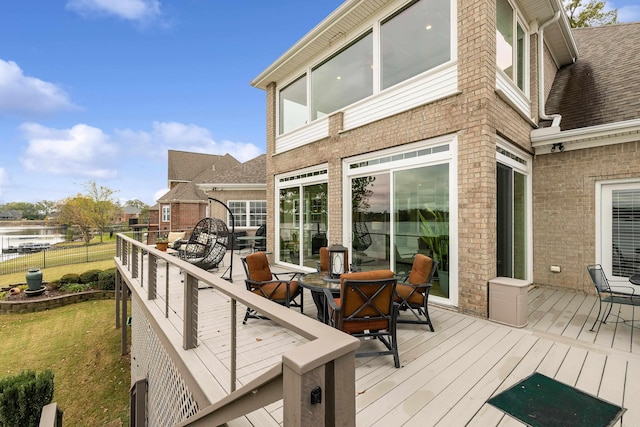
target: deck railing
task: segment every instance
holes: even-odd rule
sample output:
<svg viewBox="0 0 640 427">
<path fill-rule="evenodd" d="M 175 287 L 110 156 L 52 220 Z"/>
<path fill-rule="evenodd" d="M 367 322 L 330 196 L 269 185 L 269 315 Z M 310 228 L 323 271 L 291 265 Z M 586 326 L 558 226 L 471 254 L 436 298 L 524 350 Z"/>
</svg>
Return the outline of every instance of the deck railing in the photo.
<svg viewBox="0 0 640 427">
<path fill-rule="evenodd" d="M 154 333 L 168 356 L 193 400 L 195 409 L 186 411 L 171 423 L 182 426 L 219 425 L 250 413 L 282 399 L 282 421 L 288 426 L 355 425 L 355 354 L 359 341 L 316 320 L 267 300 L 246 290 L 244 283 L 232 283 L 194 266 L 183 260 L 123 235 L 118 234 L 115 260 L 118 271 L 116 295 L 116 326 L 123 326 L 123 353 L 128 350 L 125 324 L 128 320 L 127 288 L 131 295 L 131 303 L 145 320 L 133 317 L 132 342 L 142 342 L 136 334 Z M 253 375 L 238 379 L 238 336 L 246 333 L 249 326 L 237 323 L 247 306 L 274 321 L 282 331 L 301 338 L 295 346 L 286 347 Z M 205 323 L 222 318 L 229 323 L 225 327 L 216 323 L 215 330 L 228 329 L 227 342 L 217 346 L 225 349 L 225 356 L 216 361 L 203 332 L 212 326 Z M 213 307 L 210 302 L 204 304 L 205 297 L 210 299 L 215 294 L 228 305 L 228 316 L 221 314 L 220 306 Z M 142 378 L 146 393 L 154 393 L 154 378 Z M 252 350 L 244 339 L 243 354 Z M 134 412 L 146 413 L 132 407 L 132 424 L 135 425 Z M 147 415 L 158 408 L 146 407 Z M 261 351 L 259 343 L 255 343 L 255 352 Z M 147 398 L 147 405 L 153 405 L 154 399 Z M 141 378 L 133 378 L 132 383 L 140 383 Z M 212 365 L 225 369 L 209 369 Z M 216 309 L 215 317 L 210 311 Z"/>
</svg>

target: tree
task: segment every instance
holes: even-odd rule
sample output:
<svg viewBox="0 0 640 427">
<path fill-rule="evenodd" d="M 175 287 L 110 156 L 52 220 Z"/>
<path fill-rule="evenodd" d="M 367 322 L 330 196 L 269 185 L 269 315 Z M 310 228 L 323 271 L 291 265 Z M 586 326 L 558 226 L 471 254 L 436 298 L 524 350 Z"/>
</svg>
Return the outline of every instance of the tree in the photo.
<svg viewBox="0 0 640 427">
<path fill-rule="evenodd" d="M 62 224 L 76 225 L 82 234 L 84 242 L 88 244 L 91 239 L 91 230 L 95 223 L 94 206 L 95 204 L 92 198 L 85 195 L 79 194 L 74 197 L 66 199 L 63 203 L 61 209 L 59 219 Z"/>
<path fill-rule="evenodd" d="M 125 202 L 125 206 L 128 206 L 141 209 L 148 208 L 148 205 L 145 203 L 137 199 L 130 199 L 132 200 L 128 200 Z"/>
<path fill-rule="evenodd" d="M 590 0 L 569 0 L 564 3 L 570 24 L 572 28 L 598 26 L 618 23 L 617 18 L 618 10 L 616 9 L 605 11 L 606 1 Z"/>
<path fill-rule="evenodd" d="M 113 218 L 116 206 L 116 205 L 112 197 L 117 191 L 116 191 L 104 186 L 98 186 L 95 180 L 91 180 L 84 184 L 84 186 L 88 197 L 94 202 L 93 211 L 93 224 L 100 230 L 100 242 L 103 243 L 103 234 L 107 229 Z"/>
<path fill-rule="evenodd" d="M 36 209 L 37 209 L 39 213 L 43 215 L 45 219 L 49 217 L 55 211 L 57 207 L 57 203 L 53 201 L 43 200 L 43 201 L 36 203 Z"/>
<path fill-rule="evenodd" d="M 44 215 L 40 213 L 35 204 L 24 202 L 11 202 L 6 204 L 5 204 L 2 210 L 6 211 L 9 210 L 13 210 L 21 212 L 23 219 L 32 220 L 39 220 L 44 219 Z"/>
</svg>

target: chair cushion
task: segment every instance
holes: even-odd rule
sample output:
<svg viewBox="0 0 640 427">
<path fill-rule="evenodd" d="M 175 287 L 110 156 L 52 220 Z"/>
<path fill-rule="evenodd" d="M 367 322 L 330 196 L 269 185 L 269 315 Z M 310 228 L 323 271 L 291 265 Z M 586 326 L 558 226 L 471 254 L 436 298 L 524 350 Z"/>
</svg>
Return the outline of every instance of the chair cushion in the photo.
<svg viewBox="0 0 640 427">
<path fill-rule="evenodd" d="M 170 232 L 167 237 L 168 244 L 171 245 L 177 240 L 179 240 L 184 239 L 185 235 L 185 232 Z"/>
<path fill-rule="evenodd" d="M 262 252 L 257 252 L 246 256 L 246 264 L 250 280 L 257 281 L 271 281 L 273 278 L 270 268 L 266 253 Z"/>
<path fill-rule="evenodd" d="M 261 296 L 267 295 L 271 300 L 280 301 L 286 301 L 286 291 L 287 289 L 286 282 L 273 282 L 261 285 L 262 290 L 255 288 L 251 291 Z M 290 298 L 296 296 L 299 290 L 299 285 L 297 281 L 292 281 L 289 288 L 290 290 Z"/>
<path fill-rule="evenodd" d="M 326 247 L 321 247 L 319 251 L 319 258 L 320 256 L 319 266 L 320 272 L 324 273 L 328 273 L 329 259 L 329 255 L 328 248 Z"/>
<path fill-rule="evenodd" d="M 396 284 L 396 293 L 403 298 L 402 300 L 406 300 L 409 304 L 422 305 L 424 301 L 424 292 L 425 288 L 416 288 L 410 285 L 402 284 Z M 400 299 L 396 298 L 397 301 L 401 301 Z M 416 291 L 412 294 L 411 294 L 415 289 Z"/>
<path fill-rule="evenodd" d="M 423 254 L 417 254 L 415 256 L 412 268 L 408 280 L 409 284 L 417 285 L 418 284 L 426 284 L 429 279 L 430 274 L 433 267 L 433 260 L 429 257 Z M 423 293 L 426 288 L 422 288 L 417 291 Z"/>
</svg>

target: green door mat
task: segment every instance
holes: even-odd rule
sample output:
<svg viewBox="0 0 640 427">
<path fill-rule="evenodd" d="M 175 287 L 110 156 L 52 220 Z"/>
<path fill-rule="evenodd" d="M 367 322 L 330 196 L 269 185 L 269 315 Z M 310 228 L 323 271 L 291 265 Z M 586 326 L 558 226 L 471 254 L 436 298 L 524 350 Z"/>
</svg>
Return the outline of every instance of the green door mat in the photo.
<svg viewBox="0 0 640 427">
<path fill-rule="evenodd" d="M 620 418 L 626 409 L 617 406 L 538 373 L 535 373 L 524 380 L 487 401 L 490 404 L 530 426 L 537 427 L 545 427 L 560 426 L 564 427 L 579 426 L 611 426 Z"/>
</svg>

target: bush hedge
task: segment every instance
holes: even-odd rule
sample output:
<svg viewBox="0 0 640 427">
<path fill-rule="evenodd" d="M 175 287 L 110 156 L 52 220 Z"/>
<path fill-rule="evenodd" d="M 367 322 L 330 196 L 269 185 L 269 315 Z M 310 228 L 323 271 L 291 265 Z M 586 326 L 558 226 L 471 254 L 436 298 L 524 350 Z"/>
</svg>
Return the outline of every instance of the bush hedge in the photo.
<svg viewBox="0 0 640 427">
<path fill-rule="evenodd" d="M 0 379 L 0 425 L 5 426 L 38 427 L 43 407 L 51 402 L 53 398 L 54 388 L 54 376 L 51 370 L 45 370 L 36 376 L 36 371 L 26 370 L 17 375 Z"/>
<path fill-rule="evenodd" d="M 78 283 L 85 284 L 93 284 L 97 282 L 98 282 L 100 273 L 103 271 L 98 269 L 92 269 L 94 270 L 89 270 L 84 272 L 80 274 Z"/>
<path fill-rule="evenodd" d="M 62 276 L 58 281 L 61 285 L 66 284 L 76 283 L 80 283 L 80 275 L 75 273 L 70 273 Z"/>
<path fill-rule="evenodd" d="M 107 269 L 101 272 L 100 272 L 97 283 L 96 288 L 100 290 L 115 290 L 115 284 L 116 268 L 110 268 L 112 269 Z"/>
</svg>

